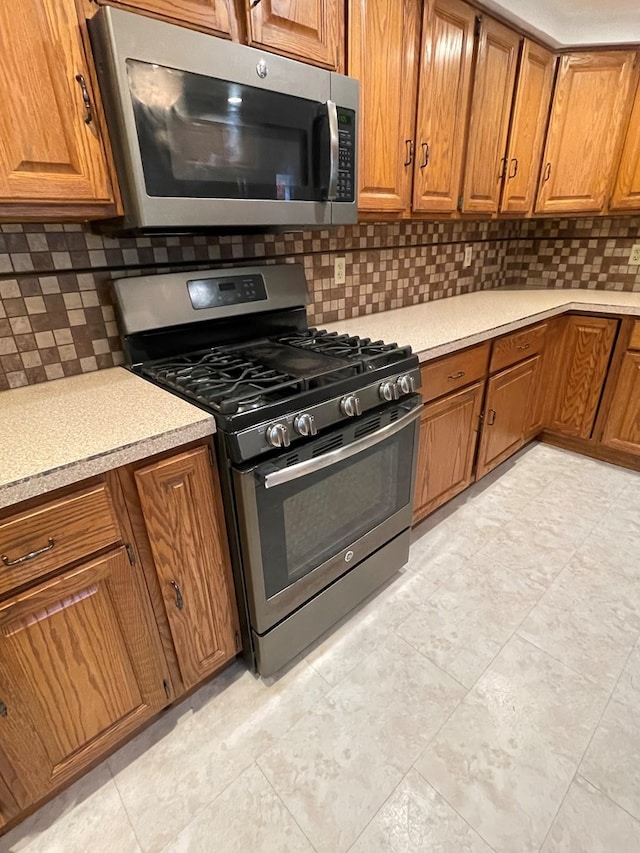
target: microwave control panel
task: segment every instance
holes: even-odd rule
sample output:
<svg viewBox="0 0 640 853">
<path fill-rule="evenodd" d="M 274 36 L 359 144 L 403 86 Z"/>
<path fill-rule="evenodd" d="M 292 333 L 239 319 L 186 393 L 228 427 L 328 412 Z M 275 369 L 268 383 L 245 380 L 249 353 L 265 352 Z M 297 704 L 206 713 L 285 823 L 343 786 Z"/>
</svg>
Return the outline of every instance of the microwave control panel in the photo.
<svg viewBox="0 0 640 853">
<path fill-rule="evenodd" d="M 338 107 L 339 149 L 339 164 L 336 202 L 353 202 L 355 198 L 355 153 L 356 131 L 356 119 L 355 112 L 346 108 Z"/>
</svg>

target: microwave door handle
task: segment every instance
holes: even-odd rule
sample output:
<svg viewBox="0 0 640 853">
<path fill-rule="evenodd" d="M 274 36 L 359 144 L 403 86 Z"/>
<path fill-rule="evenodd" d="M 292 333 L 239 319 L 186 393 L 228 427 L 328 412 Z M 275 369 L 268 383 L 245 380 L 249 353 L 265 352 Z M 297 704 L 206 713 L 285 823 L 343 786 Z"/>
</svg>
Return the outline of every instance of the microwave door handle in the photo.
<svg viewBox="0 0 640 853">
<path fill-rule="evenodd" d="M 327 197 L 330 202 L 336 199 L 337 191 L 339 163 L 339 138 L 337 108 L 336 103 L 329 99 L 326 104 L 329 128 L 330 161 L 329 182 Z"/>
<path fill-rule="evenodd" d="M 423 412 L 421 403 L 392 423 L 344 447 L 339 448 L 317 457 L 268 474 L 264 479 L 264 485 L 266 489 L 287 483 L 336 464 L 378 444 L 399 432 L 420 417 Z"/>
</svg>

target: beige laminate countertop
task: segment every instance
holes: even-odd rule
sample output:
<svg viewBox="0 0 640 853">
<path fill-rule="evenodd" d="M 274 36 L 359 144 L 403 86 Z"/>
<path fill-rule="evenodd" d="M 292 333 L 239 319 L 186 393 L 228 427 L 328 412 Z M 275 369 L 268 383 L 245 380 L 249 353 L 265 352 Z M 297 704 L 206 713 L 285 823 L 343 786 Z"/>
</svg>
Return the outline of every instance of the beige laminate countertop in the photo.
<svg viewBox="0 0 640 853">
<path fill-rule="evenodd" d="M 560 289 L 540 289 L 520 290 L 499 289 L 482 291 L 358 317 L 329 324 L 330 330 L 410 345 L 423 362 L 517 329 L 537 321 L 570 311 L 584 311 L 602 314 L 640 314 L 640 293 Z"/>
<path fill-rule="evenodd" d="M 215 421 L 211 415 L 119 367 L 56 380 L 0 393 L 0 508 L 23 500 L 214 433 Z"/>
</svg>

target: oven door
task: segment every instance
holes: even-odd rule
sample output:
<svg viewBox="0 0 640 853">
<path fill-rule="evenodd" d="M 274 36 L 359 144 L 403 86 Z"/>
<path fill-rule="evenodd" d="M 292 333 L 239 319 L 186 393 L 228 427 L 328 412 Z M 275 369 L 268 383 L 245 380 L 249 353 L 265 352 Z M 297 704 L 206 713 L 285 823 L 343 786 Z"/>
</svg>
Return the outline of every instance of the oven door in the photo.
<svg viewBox="0 0 640 853">
<path fill-rule="evenodd" d="M 103 7 L 91 23 L 91 34 L 98 61 L 99 78 L 114 146 L 129 225 L 140 227 L 235 225 L 329 224 L 340 183 L 340 139 L 349 132 L 339 121 L 355 125 L 358 83 L 317 68 L 121 10 Z M 348 99 L 337 108 L 332 91 L 332 77 L 341 79 L 335 96 Z"/>
<path fill-rule="evenodd" d="M 261 635 L 411 525 L 414 470 L 422 401 L 418 394 L 380 409 L 293 451 L 251 468 L 233 470 L 242 547 L 242 559 L 253 629 Z"/>
</svg>

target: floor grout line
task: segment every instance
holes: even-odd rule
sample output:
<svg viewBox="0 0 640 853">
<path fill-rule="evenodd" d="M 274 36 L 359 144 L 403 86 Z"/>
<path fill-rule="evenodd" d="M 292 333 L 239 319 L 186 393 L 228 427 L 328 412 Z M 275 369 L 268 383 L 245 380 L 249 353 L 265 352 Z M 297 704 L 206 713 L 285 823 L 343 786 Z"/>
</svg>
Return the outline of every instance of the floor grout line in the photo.
<svg viewBox="0 0 640 853">
<path fill-rule="evenodd" d="M 542 848 L 557 819 L 571 787 L 580 773 L 580 769 L 587 752 L 600 725 L 607 708 L 608 708 L 628 661 L 636 646 L 638 641 L 636 642 L 630 651 L 613 688 L 606 702 L 604 703 L 603 708 L 593 728 L 593 730 L 583 751 L 576 764 L 576 768 L 563 798 L 550 823 L 540 848 Z M 588 782 L 587 777 L 582 777 Z"/>
<path fill-rule="evenodd" d="M 278 800 L 294 822 L 308 842 L 313 851 L 317 853 L 317 849 L 309 837 L 304 829 L 299 823 L 283 799 L 257 762 L 257 759 L 254 763 L 258 771 L 269 786 Z"/>
</svg>

